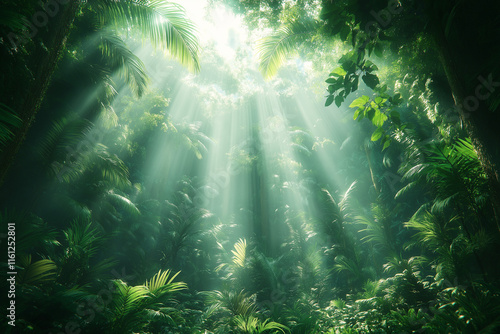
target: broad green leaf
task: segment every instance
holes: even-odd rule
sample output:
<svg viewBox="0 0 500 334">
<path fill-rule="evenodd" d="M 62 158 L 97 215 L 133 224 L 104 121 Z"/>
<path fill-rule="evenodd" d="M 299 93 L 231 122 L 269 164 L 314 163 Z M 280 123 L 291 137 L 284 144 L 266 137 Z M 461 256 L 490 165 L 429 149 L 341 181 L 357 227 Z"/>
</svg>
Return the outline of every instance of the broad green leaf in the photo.
<svg viewBox="0 0 500 334">
<path fill-rule="evenodd" d="M 350 61 L 350 62 L 354 62 L 354 61 L 357 56 L 357 52 L 354 50 L 352 50 L 345 54 L 339 59 L 339 63 L 343 64 Z M 345 67 L 344 68 L 345 70 Z"/>
<path fill-rule="evenodd" d="M 378 127 L 373 133 L 371 137 L 371 141 L 375 141 L 379 140 L 382 136 L 384 132 L 384 131 L 382 127 Z"/>
<path fill-rule="evenodd" d="M 370 72 L 378 70 L 378 68 L 374 63 L 369 60 L 368 59 L 365 63 L 365 66 L 366 70 Z"/>
<path fill-rule="evenodd" d="M 339 67 L 335 69 L 330 73 L 330 76 L 343 76 L 347 74 L 347 72 L 341 67 Z"/>
<path fill-rule="evenodd" d="M 376 110 L 375 114 L 372 120 L 373 124 L 378 127 L 384 126 L 383 125 L 385 121 L 388 117 L 383 113 L 378 110 Z"/>
<path fill-rule="evenodd" d="M 335 96 L 331 95 L 327 97 L 325 104 L 326 107 L 330 106 L 333 102 L 334 101 L 334 97 Z"/>
<path fill-rule="evenodd" d="M 382 151 L 386 149 L 391 144 L 391 140 L 389 139 L 385 141 L 383 145 Z"/>
<path fill-rule="evenodd" d="M 371 121 L 372 121 L 375 113 L 375 109 L 370 107 L 368 107 L 365 112 L 365 116 Z"/>
<path fill-rule="evenodd" d="M 402 94 L 398 93 L 396 94 L 392 97 L 391 102 L 395 105 L 399 105 L 402 101 L 401 95 Z"/>
<path fill-rule="evenodd" d="M 351 73 L 349 72 L 354 72 L 356 69 L 356 63 L 354 61 L 350 60 L 346 60 L 343 64 L 342 62 L 342 67 L 346 72 Z"/>
<path fill-rule="evenodd" d="M 336 107 L 340 107 L 344 100 L 344 97 L 340 95 L 337 95 L 335 98 L 335 104 L 338 106 Z"/>
<path fill-rule="evenodd" d="M 353 119 L 356 120 L 360 114 L 364 109 L 365 108 L 361 108 L 361 107 L 357 109 L 354 114 Z M 361 120 L 363 117 L 360 118 L 360 119 Z"/>
<path fill-rule="evenodd" d="M 368 56 L 371 56 L 372 52 L 373 52 L 374 46 L 371 42 L 368 47 Z"/>
<path fill-rule="evenodd" d="M 341 40 L 345 42 L 347 40 L 348 36 L 351 31 L 350 27 L 346 25 L 344 25 L 340 31 L 340 36 Z"/>
<path fill-rule="evenodd" d="M 364 95 L 354 100 L 349 106 L 351 108 L 355 108 L 365 106 L 365 104 L 369 101 L 369 97 Z"/>
<path fill-rule="evenodd" d="M 368 73 L 364 75 L 363 74 L 362 79 L 367 86 L 372 89 L 373 89 L 379 84 L 379 80 L 377 76 L 373 74 Z"/>
<path fill-rule="evenodd" d="M 400 113 L 394 110 L 390 113 L 391 121 L 394 123 L 399 126 L 401 124 L 400 117 Z"/>
<path fill-rule="evenodd" d="M 353 47 L 357 46 L 356 45 L 356 38 L 359 31 L 359 30 L 355 28 L 355 29 L 352 30 L 352 37 L 351 42 Z"/>
<path fill-rule="evenodd" d="M 331 84 L 336 83 L 336 79 L 334 78 L 327 78 L 329 79 L 325 80 L 325 82 Z"/>
<path fill-rule="evenodd" d="M 352 88 L 351 86 L 351 91 L 354 92 L 358 89 L 359 83 L 359 78 L 360 77 L 356 76 L 353 81 Z"/>
</svg>

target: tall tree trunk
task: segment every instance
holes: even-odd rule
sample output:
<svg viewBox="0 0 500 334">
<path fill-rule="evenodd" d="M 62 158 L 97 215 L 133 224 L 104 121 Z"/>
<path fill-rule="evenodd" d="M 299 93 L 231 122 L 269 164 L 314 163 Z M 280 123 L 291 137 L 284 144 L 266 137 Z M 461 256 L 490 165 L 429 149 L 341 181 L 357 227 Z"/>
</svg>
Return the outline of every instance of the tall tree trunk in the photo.
<svg viewBox="0 0 500 334">
<path fill-rule="evenodd" d="M 17 129 L 13 139 L 5 147 L 0 156 L 0 185 L 4 182 L 6 175 L 16 156 L 41 105 L 53 74 L 64 49 L 67 38 L 70 32 L 71 27 L 79 9 L 81 2 L 80 0 L 72 0 L 64 5 L 60 5 L 58 13 L 52 17 L 48 18 L 46 38 L 41 37 L 41 30 L 34 38 L 35 50 L 30 56 L 30 69 L 33 74 L 33 78 L 27 83 L 28 87 L 27 93 L 23 101 L 16 110 L 23 121 L 21 127 Z"/>
<path fill-rule="evenodd" d="M 449 43 L 442 29 L 437 23 L 433 30 L 434 40 L 439 53 L 440 61 L 442 65 L 452 92 L 456 110 L 464 112 L 459 112 L 460 118 L 472 142 L 487 178 L 490 192 L 493 211 L 497 229 L 500 231 L 500 183 L 498 167 L 495 164 L 487 145 L 488 139 L 485 129 L 481 129 L 480 113 L 489 112 L 489 110 L 483 110 L 486 106 L 480 106 L 478 110 L 469 112 L 463 110 L 467 97 L 475 95 L 473 94 L 467 94 L 463 79 L 459 77 L 458 72 L 459 66 Z M 493 124 L 486 124 L 487 127 Z M 491 143 L 495 145 L 498 143 Z"/>
</svg>

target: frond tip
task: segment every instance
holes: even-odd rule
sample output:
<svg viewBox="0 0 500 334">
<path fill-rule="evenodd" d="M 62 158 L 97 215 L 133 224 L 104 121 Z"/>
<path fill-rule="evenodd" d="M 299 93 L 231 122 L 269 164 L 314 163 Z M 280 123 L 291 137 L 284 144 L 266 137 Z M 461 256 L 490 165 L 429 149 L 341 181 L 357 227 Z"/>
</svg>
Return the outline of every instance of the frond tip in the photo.
<svg viewBox="0 0 500 334">
<path fill-rule="evenodd" d="M 310 34 L 314 31 L 312 24 L 308 24 L 297 21 L 293 21 L 283 26 L 274 33 L 261 39 L 256 47 L 259 60 L 259 68 L 263 76 L 267 79 L 269 79 L 275 75 L 283 63 L 295 52 L 297 44 L 301 42 L 304 37 Z"/>
<path fill-rule="evenodd" d="M 240 238 L 237 243 L 236 242 L 234 246 L 235 250 L 232 250 L 233 255 L 233 262 L 236 266 L 243 267 L 245 266 L 246 252 L 247 244 L 246 239 L 242 239 Z"/>
<path fill-rule="evenodd" d="M 169 270 L 163 271 L 161 270 L 151 278 L 151 280 L 145 282 L 144 286 L 145 285 L 153 295 L 157 296 L 157 297 L 164 294 L 186 289 L 187 285 L 183 282 L 172 282 L 177 276 L 180 272 L 178 272 L 171 277 L 170 276 L 171 271 Z"/>
<path fill-rule="evenodd" d="M 196 36 L 196 28 L 193 22 L 187 18 L 183 7 L 174 3 L 161 0 L 153 0 L 119 1 L 103 0 L 102 2 L 101 23 L 113 23 L 118 26 L 123 26 L 134 27 L 139 30 L 143 37 L 148 38 L 155 47 L 161 48 L 182 64 L 192 71 L 198 72 L 200 68 L 198 56 L 199 50 L 198 40 Z"/>
<path fill-rule="evenodd" d="M 103 54 L 111 61 L 113 66 L 118 66 L 120 73 L 135 94 L 139 97 L 143 94 L 147 86 L 148 78 L 143 62 L 131 51 L 123 40 L 113 30 L 108 29 L 101 32 L 101 41 L 100 48 Z"/>
</svg>

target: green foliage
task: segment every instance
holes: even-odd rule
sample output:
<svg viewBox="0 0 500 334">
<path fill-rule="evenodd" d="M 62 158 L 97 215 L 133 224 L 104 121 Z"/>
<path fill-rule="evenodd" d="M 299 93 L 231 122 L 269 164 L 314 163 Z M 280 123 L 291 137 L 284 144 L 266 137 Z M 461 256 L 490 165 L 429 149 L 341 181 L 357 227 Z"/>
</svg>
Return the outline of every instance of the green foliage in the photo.
<svg viewBox="0 0 500 334">
<path fill-rule="evenodd" d="M 189 68 L 194 71 L 199 71 L 198 48 L 199 50 L 198 42 L 195 36 L 195 26 L 190 20 L 186 18 L 184 10 L 180 5 L 170 2 L 160 0 L 148 1 L 113 1 L 103 0 L 98 2 L 98 14 L 102 25 L 113 24 L 118 28 L 123 27 L 133 27 L 139 30 L 144 38 L 149 39 L 155 46 L 164 50 Z"/>
<path fill-rule="evenodd" d="M 33 262 L 32 261 L 31 255 L 24 257 L 20 257 L 19 263 L 22 270 L 17 277 L 16 282 L 21 285 L 26 284 L 33 285 L 37 285 L 41 283 L 49 282 L 55 280 L 56 272 L 57 267 L 54 261 L 48 259 L 44 259 Z"/>
<path fill-rule="evenodd" d="M 480 332 L 489 333 L 493 333 L 500 328 L 500 311 L 498 301 L 499 295 L 496 287 L 476 283 L 466 289 L 458 287 L 449 288 L 444 290 L 441 295 L 442 301 L 434 319 L 430 323 L 428 327 L 436 332 L 443 331 L 458 330 L 462 333 L 475 333 Z"/>
<path fill-rule="evenodd" d="M 376 128 L 371 137 L 371 141 L 377 141 L 381 138 L 382 150 L 388 148 L 391 142 L 390 133 L 398 129 L 404 130 L 406 126 L 401 123 L 399 112 L 396 109 L 401 102 L 401 95 L 398 93 L 391 97 L 387 92 L 387 86 L 385 85 L 381 87 L 369 87 L 375 90 L 376 94 L 372 99 L 368 96 L 364 95 L 354 100 L 349 106 L 351 108 L 356 108 L 353 118 L 356 120 L 360 121 L 365 118 L 369 119 Z M 385 127 L 383 126 L 389 122 L 389 127 Z"/>
<path fill-rule="evenodd" d="M 44 163 L 48 165 L 56 161 L 62 161 L 66 159 L 68 155 L 68 147 L 78 147 L 79 144 L 86 139 L 92 128 L 92 124 L 88 121 L 83 119 L 76 120 L 71 122 L 65 118 L 54 121 L 51 127 L 37 145 L 36 151 Z"/>
<path fill-rule="evenodd" d="M 237 243 L 234 246 L 235 250 L 232 250 L 233 255 L 233 262 L 236 266 L 243 267 L 245 266 L 246 250 L 247 244 L 245 239 L 239 239 Z"/>
<path fill-rule="evenodd" d="M 259 68 L 262 74 L 266 78 L 271 78 L 276 74 L 279 68 L 294 51 L 297 44 L 305 39 L 315 31 L 314 23 L 295 20 L 294 21 L 288 22 L 273 34 L 265 37 L 261 40 L 257 46 L 257 51 L 259 59 Z"/>
<path fill-rule="evenodd" d="M 143 285 L 131 286 L 120 280 L 113 281 L 116 288 L 116 293 L 110 305 L 109 314 L 109 322 L 108 333 L 133 333 L 147 326 L 148 322 L 156 317 L 160 316 L 170 320 L 171 309 L 164 307 L 164 297 L 169 296 L 173 293 L 187 288 L 186 284 L 182 282 L 173 282 L 178 273 L 170 277 L 170 270 L 162 272 L 161 270 Z"/>
<path fill-rule="evenodd" d="M 98 261 L 95 259 L 98 254 L 98 250 L 102 247 L 104 240 L 90 219 L 81 219 L 72 221 L 69 228 L 63 231 L 65 239 L 63 246 L 65 247 L 63 256 L 58 259 L 60 270 L 58 277 L 58 281 L 62 284 L 70 286 L 71 284 L 82 285 L 87 283 L 95 277 L 99 277 L 111 268 L 115 263 L 112 259 L 108 258 Z"/>
<path fill-rule="evenodd" d="M 478 214 L 486 201 L 485 197 L 486 177 L 482 168 L 476 152 L 472 146 L 470 139 L 459 139 L 454 145 L 436 144 L 432 143 L 425 148 L 426 161 L 414 166 L 405 172 L 403 179 L 411 181 L 425 182 L 432 185 L 435 196 L 433 205 L 438 209 L 445 208 L 455 205 L 459 202 L 465 203 L 466 214 Z M 409 188 L 415 184 L 410 184 L 399 191 L 396 196 L 400 196 Z"/>
<path fill-rule="evenodd" d="M 349 94 L 356 91 L 358 89 L 360 76 L 363 81 L 369 88 L 374 89 L 379 83 L 378 77 L 371 72 L 378 70 L 378 67 L 369 60 L 364 60 L 364 55 L 352 51 L 345 54 L 339 59 L 340 67 L 332 71 L 326 81 L 329 84 L 327 90 L 328 94 L 325 106 L 330 106 L 334 101 L 339 108 Z"/>
<path fill-rule="evenodd" d="M 287 327 L 275 322 L 271 322 L 267 319 L 263 321 L 257 318 L 252 316 L 244 317 L 240 315 L 235 317 L 236 326 L 237 326 L 238 333 L 247 334 L 275 333 L 286 333 Z"/>
<path fill-rule="evenodd" d="M 121 74 L 137 96 L 141 97 L 147 87 L 148 79 L 143 62 L 134 54 L 130 50 L 123 40 L 117 35 L 116 31 L 110 30 L 101 30 L 101 42 L 99 46 L 104 56 L 108 58 L 112 66 L 116 66 L 121 69 Z"/>
<path fill-rule="evenodd" d="M 18 116 L 15 111 L 14 111 L 9 107 L 3 103 L 0 103 L 0 148 L 4 146 L 13 136 L 14 134 L 13 130 L 21 126 L 22 122 Z"/>
</svg>

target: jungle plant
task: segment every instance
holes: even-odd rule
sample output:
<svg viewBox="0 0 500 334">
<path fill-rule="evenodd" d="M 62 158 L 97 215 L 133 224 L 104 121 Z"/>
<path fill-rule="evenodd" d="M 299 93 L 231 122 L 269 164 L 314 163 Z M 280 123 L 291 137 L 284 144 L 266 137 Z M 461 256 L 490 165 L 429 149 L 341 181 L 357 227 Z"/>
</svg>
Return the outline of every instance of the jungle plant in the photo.
<svg viewBox="0 0 500 334">
<path fill-rule="evenodd" d="M 110 270 L 115 263 L 111 258 L 105 258 L 99 261 L 96 260 L 98 251 L 103 245 L 104 239 L 93 224 L 91 220 L 83 218 L 84 219 L 75 220 L 70 223 L 70 227 L 63 232 L 65 238 L 64 247 L 64 252 L 58 262 L 61 270 L 58 276 L 58 281 L 62 284 L 69 286 L 75 285 L 80 286 L 90 282 L 99 277 L 102 277 L 105 272 Z"/>
<path fill-rule="evenodd" d="M 177 311 L 169 306 L 173 293 L 187 288 L 186 284 L 182 282 L 174 282 L 174 280 L 179 273 L 172 275 L 170 270 L 163 271 L 161 270 L 142 285 L 130 286 L 122 280 L 117 280 L 113 281 L 115 288 L 115 293 L 107 311 L 105 315 L 106 321 L 101 329 L 103 333 L 133 333 L 146 328 L 153 319 L 160 318 L 167 323 L 172 322 L 171 314 Z"/>
<path fill-rule="evenodd" d="M 164 263 L 171 263 L 171 265 L 175 265 L 181 261 L 182 251 L 189 245 L 195 247 L 196 243 L 196 238 L 198 238 L 202 232 L 203 222 L 208 221 L 213 217 L 213 214 L 207 210 L 199 207 L 194 203 L 192 197 L 195 191 L 190 182 L 180 181 L 178 184 L 178 190 L 174 195 L 170 201 L 166 200 L 162 209 L 163 213 L 163 221 L 162 225 L 163 233 L 163 237 L 159 242 L 166 247 L 162 251 L 162 256 L 161 261 Z"/>
<path fill-rule="evenodd" d="M 458 330 L 462 333 L 475 333 L 479 332 L 490 333 L 496 332 L 500 326 L 500 310 L 498 302 L 499 296 L 497 288 L 489 285 L 478 283 L 474 283 L 469 287 L 451 287 L 443 290 L 440 294 L 440 306 L 436 313 L 434 318 L 426 327 L 436 333 L 450 330 L 454 331 Z"/>
<path fill-rule="evenodd" d="M 432 262 L 437 272 L 436 280 L 446 279 L 453 283 L 457 277 L 462 281 L 467 271 L 467 257 L 471 255 L 467 250 L 468 249 L 466 240 L 460 232 L 460 225 L 456 216 L 449 219 L 441 212 L 437 209 L 433 207 L 430 211 L 423 212 L 419 210 L 405 226 L 413 229 L 417 231 L 413 237 L 414 241 L 408 245 L 411 247 L 417 245 L 437 255 L 436 259 Z"/>
<path fill-rule="evenodd" d="M 5 144 L 11 139 L 14 134 L 12 130 L 20 126 L 21 124 L 21 120 L 13 110 L 6 105 L 0 102 L 0 149 L 2 149 Z"/>
<path fill-rule="evenodd" d="M 224 333 L 237 326 L 237 319 L 241 320 L 251 316 L 253 317 L 257 316 L 257 306 L 255 302 L 255 295 L 250 295 L 242 290 L 238 292 L 232 291 L 222 291 L 214 290 L 201 293 L 205 296 L 208 307 L 204 315 L 205 323 L 215 330 L 216 333 Z"/>
<path fill-rule="evenodd" d="M 237 333 L 246 334 L 276 333 L 286 333 L 287 327 L 283 325 L 276 322 L 270 321 L 267 319 L 263 321 L 256 317 L 252 316 L 245 317 L 240 315 L 235 317 L 235 320 L 237 328 Z"/>
</svg>

